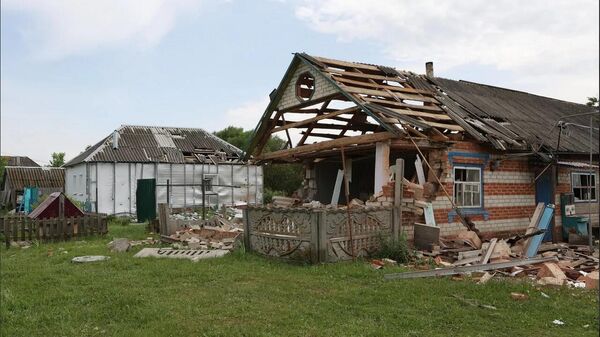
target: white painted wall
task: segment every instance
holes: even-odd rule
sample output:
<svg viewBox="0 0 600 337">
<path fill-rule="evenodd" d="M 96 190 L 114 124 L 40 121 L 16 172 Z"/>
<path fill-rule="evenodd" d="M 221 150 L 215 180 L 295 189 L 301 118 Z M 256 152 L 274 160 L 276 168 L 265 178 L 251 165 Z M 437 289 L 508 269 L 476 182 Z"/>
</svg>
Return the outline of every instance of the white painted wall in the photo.
<svg viewBox="0 0 600 337">
<path fill-rule="evenodd" d="M 65 193 L 69 196 L 78 201 L 85 202 L 87 198 L 86 191 L 86 181 L 87 177 L 86 172 L 86 163 L 82 163 L 73 167 L 70 167 L 65 170 Z"/>
</svg>

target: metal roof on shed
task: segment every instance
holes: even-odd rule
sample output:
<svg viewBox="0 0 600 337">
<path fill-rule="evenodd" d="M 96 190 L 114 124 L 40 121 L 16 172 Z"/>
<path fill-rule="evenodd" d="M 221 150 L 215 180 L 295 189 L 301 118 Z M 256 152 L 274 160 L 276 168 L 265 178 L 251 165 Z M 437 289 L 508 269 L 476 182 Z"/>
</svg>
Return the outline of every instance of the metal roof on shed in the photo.
<svg viewBox="0 0 600 337">
<path fill-rule="evenodd" d="M 6 167 L 4 175 L 4 185 L 9 184 L 12 189 L 20 190 L 26 187 L 53 188 L 63 188 L 65 183 L 64 180 L 64 169 L 60 168 L 38 167 Z"/>
</svg>

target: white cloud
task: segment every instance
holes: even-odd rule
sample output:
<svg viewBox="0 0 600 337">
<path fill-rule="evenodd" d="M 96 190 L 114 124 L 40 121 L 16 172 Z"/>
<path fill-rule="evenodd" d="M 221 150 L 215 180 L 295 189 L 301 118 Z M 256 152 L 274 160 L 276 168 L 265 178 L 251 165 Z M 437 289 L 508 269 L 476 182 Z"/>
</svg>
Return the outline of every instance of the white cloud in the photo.
<svg viewBox="0 0 600 337">
<path fill-rule="evenodd" d="M 413 1 L 381 0 L 370 6 L 359 0 L 306 0 L 296 8 L 296 16 L 316 31 L 335 35 L 341 41 L 369 41 L 381 46 L 382 52 L 402 68 L 421 72 L 425 61 L 434 60 L 438 71 L 446 71 L 458 66 L 473 64 L 491 66 L 498 70 L 514 73 L 519 79 L 517 85 L 561 98 L 580 100 L 598 92 L 598 55 L 599 51 L 598 0 L 558 0 L 550 2 L 542 0 L 521 1 L 499 0 L 441 1 L 429 0 Z"/>
<path fill-rule="evenodd" d="M 36 57 L 44 59 L 58 59 L 75 54 L 83 54 L 100 49 L 131 45 L 141 48 L 147 48 L 156 45 L 173 28 L 178 17 L 197 13 L 200 8 L 200 0 L 103 0 L 97 1 L 63 0 L 40 1 L 32 0 L 2 0 L 2 10 L 26 13 L 31 22 L 22 32 L 34 51 Z"/>
<path fill-rule="evenodd" d="M 269 103 L 269 98 L 266 94 L 265 96 L 254 100 L 247 101 L 238 106 L 225 111 L 225 120 L 228 126 L 230 125 L 238 127 L 242 127 L 246 130 L 252 130 L 256 127 L 266 108 Z"/>
</svg>

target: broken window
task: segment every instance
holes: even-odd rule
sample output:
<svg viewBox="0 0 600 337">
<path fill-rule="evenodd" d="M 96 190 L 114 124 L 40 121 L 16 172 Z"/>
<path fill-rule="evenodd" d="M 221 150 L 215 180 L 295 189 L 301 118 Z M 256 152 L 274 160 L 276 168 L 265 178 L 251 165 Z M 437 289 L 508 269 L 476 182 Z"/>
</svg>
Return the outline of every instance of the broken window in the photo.
<svg viewBox="0 0 600 337">
<path fill-rule="evenodd" d="M 482 191 L 481 168 L 477 167 L 462 167 L 458 166 L 454 168 L 454 201 L 457 206 L 462 207 L 482 207 Z"/>
<path fill-rule="evenodd" d="M 314 93 L 315 89 L 315 79 L 313 75 L 308 72 L 300 74 L 296 83 L 296 95 L 300 101 L 306 101 L 310 99 Z"/>
<path fill-rule="evenodd" d="M 596 173 L 578 173 L 574 172 L 572 175 L 572 187 L 575 201 L 596 201 Z"/>
</svg>

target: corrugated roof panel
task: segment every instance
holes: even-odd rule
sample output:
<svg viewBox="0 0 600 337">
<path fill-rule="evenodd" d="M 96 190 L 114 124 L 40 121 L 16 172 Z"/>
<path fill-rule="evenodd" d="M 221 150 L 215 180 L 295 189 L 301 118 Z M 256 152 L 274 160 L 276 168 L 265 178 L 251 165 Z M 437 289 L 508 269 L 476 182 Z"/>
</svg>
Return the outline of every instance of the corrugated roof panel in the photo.
<svg viewBox="0 0 600 337">
<path fill-rule="evenodd" d="M 60 168 L 34 167 L 6 167 L 5 170 L 6 183 L 10 185 L 12 189 L 22 189 L 26 187 L 55 188 L 60 188 L 64 187 L 64 169 Z"/>
</svg>

